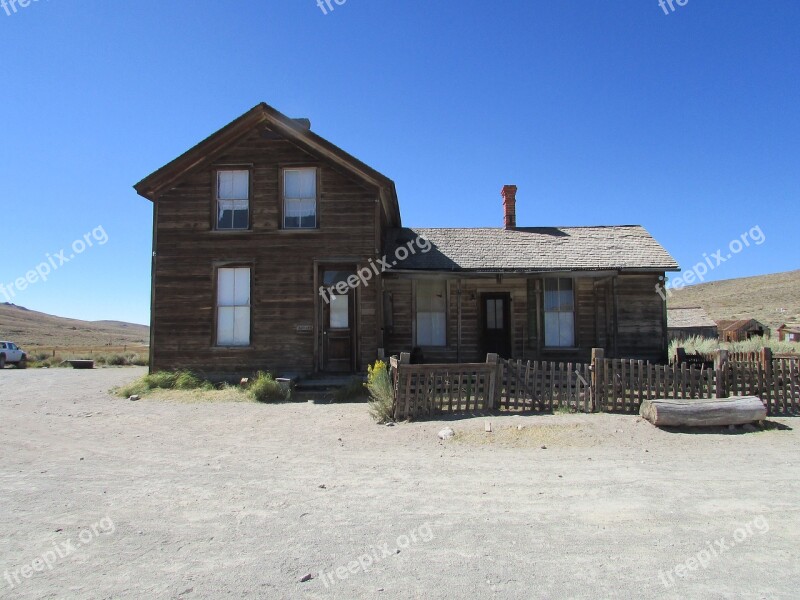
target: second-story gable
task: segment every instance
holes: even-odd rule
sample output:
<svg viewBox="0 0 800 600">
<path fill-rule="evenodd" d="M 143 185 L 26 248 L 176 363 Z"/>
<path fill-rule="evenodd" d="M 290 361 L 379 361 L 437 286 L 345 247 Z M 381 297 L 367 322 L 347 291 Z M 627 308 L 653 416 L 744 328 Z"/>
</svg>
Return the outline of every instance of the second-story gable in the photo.
<svg viewBox="0 0 800 600">
<path fill-rule="evenodd" d="M 362 246 L 351 250 L 371 254 L 382 248 L 381 233 L 385 228 L 399 224 L 400 216 L 393 182 L 311 131 L 309 121 L 289 118 L 261 104 L 134 186 L 138 192 L 156 203 L 156 234 L 222 234 L 240 237 L 273 233 L 300 233 L 317 234 L 314 244 L 328 245 L 327 237 Z M 368 249 L 361 245 L 368 242 Z"/>
</svg>

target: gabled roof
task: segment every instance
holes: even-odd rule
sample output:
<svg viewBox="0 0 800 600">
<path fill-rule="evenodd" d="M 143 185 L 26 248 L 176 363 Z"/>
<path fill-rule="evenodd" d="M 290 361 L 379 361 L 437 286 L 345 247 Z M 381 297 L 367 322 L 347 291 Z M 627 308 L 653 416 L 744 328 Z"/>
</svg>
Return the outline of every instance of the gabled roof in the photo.
<svg viewBox="0 0 800 600">
<path fill-rule="evenodd" d="M 668 328 L 717 328 L 717 323 L 710 318 L 704 309 L 697 307 L 668 307 L 667 313 L 668 323 Z"/>
<path fill-rule="evenodd" d="M 263 124 L 310 153 L 324 158 L 377 188 L 390 224 L 399 226 L 401 221 L 395 185 L 393 181 L 333 144 L 313 132 L 300 120 L 290 118 L 265 103 L 260 103 L 247 112 L 166 165 L 145 178 L 133 187 L 142 196 L 153 201 L 177 184 L 181 178 L 195 168 L 213 161 L 215 157 L 221 154 L 232 144 L 250 132 L 254 127 Z"/>
<path fill-rule="evenodd" d="M 793 333 L 800 333 L 800 323 L 783 323 L 777 330 L 785 331 Z"/>
<path fill-rule="evenodd" d="M 679 266 L 670 254 L 641 226 L 598 226 L 594 227 L 489 228 L 459 229 L 400 228 L 390 230 L 387 237 L 386 256 L 392 259 L 397 249 L 420 236 L 431 242 L 432 248 L 427 254 L 419 251 L 397 264 L 396 270 L 495 272 L 592 271 L 616 270 L 625 271 L 678 271 Z"/>
<path fill-rule="evenodd" d="M 721 320 L 717 321 L 717 325 L 721 333 L 724 332 L 736 331 L 749 328 L 749 327 L 758 328 L 764 328 L 764 325 L 754 319 L 741 319 L 737 320 Z"/>
</svg>

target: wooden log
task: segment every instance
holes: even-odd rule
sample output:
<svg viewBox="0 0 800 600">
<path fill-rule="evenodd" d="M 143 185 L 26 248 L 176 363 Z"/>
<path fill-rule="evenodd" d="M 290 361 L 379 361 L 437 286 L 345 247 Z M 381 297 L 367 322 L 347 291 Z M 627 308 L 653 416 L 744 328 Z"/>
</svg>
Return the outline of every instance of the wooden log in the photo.
<svg viewBox="0 0 800 600">
<path fill-rule="evenodd" d="M 645 401 L 640 408 L 640 416 L 659 427 L 666 426 L 678 426 L 703 427 L 737 425 L 766 420 L 767 412 L 763 402 L 757 397 L 749 396 L 707 400 L 661 399 Z"/>
</svg>

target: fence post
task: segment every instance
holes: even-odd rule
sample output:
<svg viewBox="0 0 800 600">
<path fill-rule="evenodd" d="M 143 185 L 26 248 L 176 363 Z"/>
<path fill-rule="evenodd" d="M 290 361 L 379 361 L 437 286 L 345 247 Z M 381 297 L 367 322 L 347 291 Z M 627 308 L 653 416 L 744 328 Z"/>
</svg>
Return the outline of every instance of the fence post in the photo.
<svg viewBox="0 0 800 600">
<path fill-rule="evenodd" d="M 773 357 L 771 348 L 766 347 L 762 349 L 760 358 L 763 366 L 765 381 L 765 388 L 763 392 L 766 396 L 766 401 L 767 415 L 772 415 L 772 400 L 773 392 L 775 389 L 773 375 Z"/>
<path fill-rule="evenodd" d="M 602 383 L 602 378 L 600 370 L 600 363 L 604 358 L 604 348 L 593 348 L 591 355 L 591 372 L 592 376 L 591 387 L 591 392 L 592 408 L 593 412 L 598 412 L 602 409 L 601 405 L 602 397 L 601 391 Z"/>
<path fill-rule="evenodd" d="M 406 352 L 401 352 L 399 358 L 397 366 L 397 391 L 395 395 L 395 406 L 394 415 L 395 421 L 401 421 L 401 416 L 406 419 L 408 418 L 408 405 L 409 399 L 407 390 L 403 389 L 403 381 L 401 375 L 403 370 L 403 366 L 410 364 L 410 353 Z M 402 415 L 401 410 L 406 413 Z"/>
<path fill-rule="evenodd" d="M 723 398 L 727 397 L 727 376 L 728 350 L 719 349 L 715 358 L 716 384 L 716 398 Z"/>
<path fill-rule="evenodd" d="M 501 384 L 498 380 L 499 370 L 499 355 L 495 353 L 489 353 L 486 360 L 487 364 L 491 364 L 495 365 L 490 378 L 488 394 L 489 403 L 487 409 L 494 409 L 498 406 L 499 402 L 497 401 Z"/>
</svg>

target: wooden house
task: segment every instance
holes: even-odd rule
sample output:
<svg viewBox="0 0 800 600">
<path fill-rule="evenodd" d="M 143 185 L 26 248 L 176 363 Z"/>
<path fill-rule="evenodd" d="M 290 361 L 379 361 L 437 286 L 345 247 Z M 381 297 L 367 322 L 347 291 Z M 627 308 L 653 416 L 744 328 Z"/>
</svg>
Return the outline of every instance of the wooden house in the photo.
<svg viewBox="0 0 800 600">
<path fill-rule="evenodd" d="M 604 347 L 609 355 L 664 361 L 667 350 L 666 302 L 657 291 L 666 271 L 679 270 L 675 260 L 641 227 L 516 227 L 516 186 L 505 186 L 497 205 L 504 227 L 475 229 L 403 228 L 394 182 L 314 133 L 307 120 L 289 118 L 266 104 L 260 104 L 134 186 L 138 193 L 153 202 L 153 259 L 150 370 L 189 369 L 209 374 L 230 375 L 264 369 L 283 376 L 360 372 L 381 353 L 412 351 L 423 361 L 480 361 L 488 351 L 524 359 L 587 360 L 592 347 Z"/>
<path fill-rule="evenodd" d="M 683 340 L 693 337 L 699 337 L 713 339 L 717 339 L 718 335 L 718 330 L 716 322 L 709 317 L 705 310 L 699 307 L 668 307 L 667 312 L 669 340 Z"/>
<path fill-rule="evenodd" d="M 744 341 L 756 337 L 770 337 L 770 329 L 755 319 L 741 319 L 737 320 L 721 320 L 717 321 L 720 342 L 733 342 Z"/>
<path fill-rule="evenodd" d="M 800 342 L 800 323 L 785 323 L 777 329 L 778 341 Z"/>
</svg>

